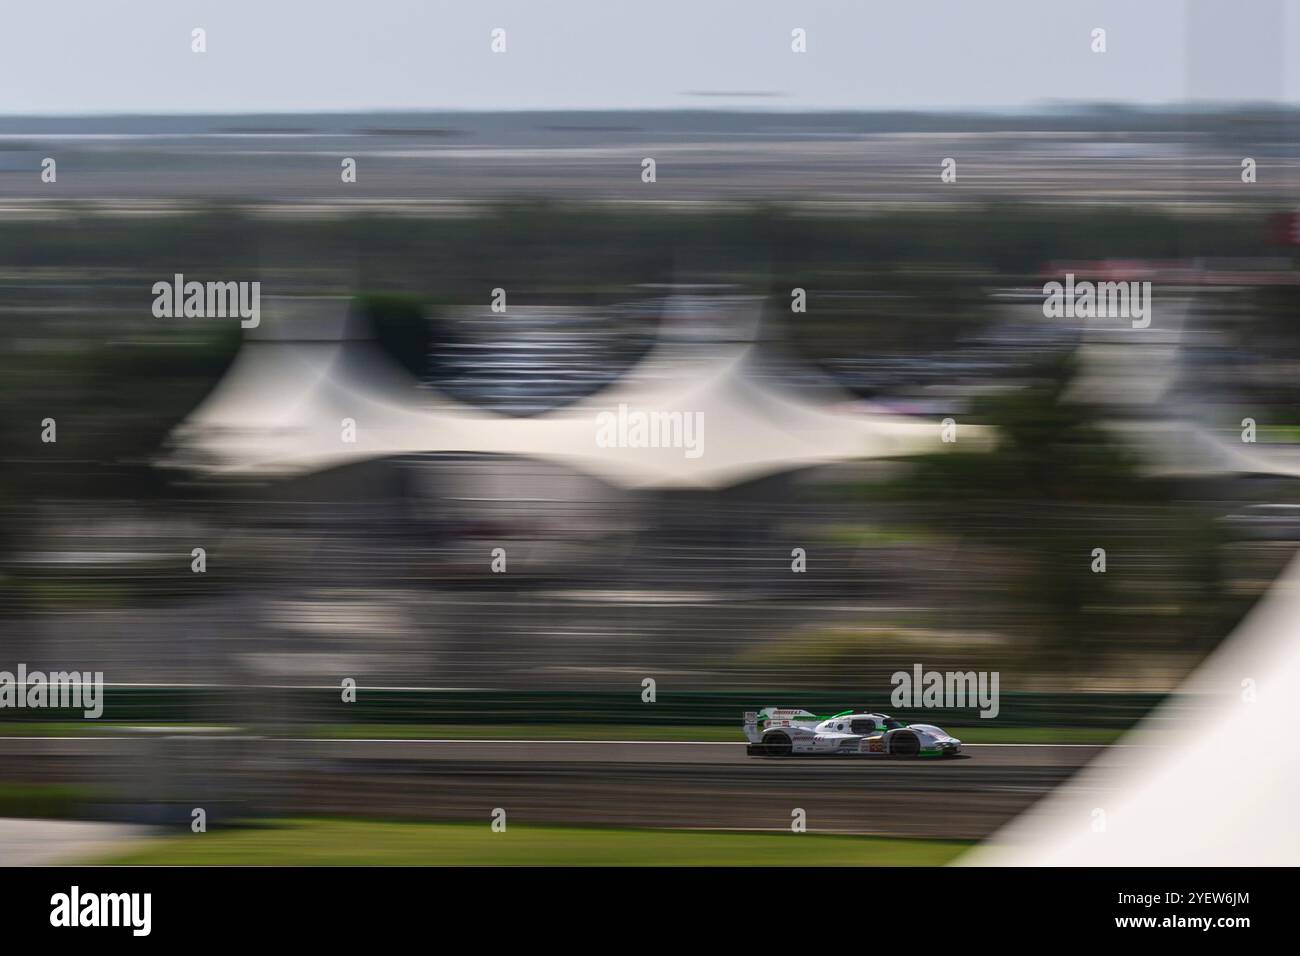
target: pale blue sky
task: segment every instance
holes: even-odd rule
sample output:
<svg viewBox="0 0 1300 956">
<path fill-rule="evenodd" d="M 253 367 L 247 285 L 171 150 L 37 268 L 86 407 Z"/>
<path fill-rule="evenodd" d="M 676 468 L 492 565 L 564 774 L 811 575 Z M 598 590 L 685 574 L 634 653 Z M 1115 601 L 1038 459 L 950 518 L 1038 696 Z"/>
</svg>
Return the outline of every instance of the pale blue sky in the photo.
<svg viewBox="0 0 1300 956">
<path fill-rule="evenodd" d="M 61 114 L 119 112 L 232 112 L 463 109 L 703 108 L 852 109 L 1020 107 L 1053 100 L 1170 103 L 1190 98 L 1300 101 L 1299 61 L 1300 1 L 1290 0 L 648 0 L 133 0 L 66 0 L 57 4 L 6 0 L 0 6 L 0 114 Z M 494 26 L 507 29 L 508 53 L 492 55 L 488 35 Z M 199 25 L 208 31 L 208 53 L 190 53 L 190 30 Z M 808 54 L 790 53 L 790 30 L 808 30 Z M 1108 53 L 1090 52 L 1090 30 L 1108 29 Z"/>
</svg>

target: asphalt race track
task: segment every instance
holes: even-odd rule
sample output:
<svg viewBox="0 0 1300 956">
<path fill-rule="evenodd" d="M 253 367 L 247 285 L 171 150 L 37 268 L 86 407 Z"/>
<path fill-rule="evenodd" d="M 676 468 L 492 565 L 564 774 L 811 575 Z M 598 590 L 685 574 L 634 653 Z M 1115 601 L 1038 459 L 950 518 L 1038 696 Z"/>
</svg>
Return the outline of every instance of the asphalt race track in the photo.
<svg viewBox="0 0 1300 956">
<path fill-rule="evenodd" d="M 743 743 L 607 741 L 321 740 L 312 738 L 159 736 L 0 739 L 3 780 L 20 770 L 43 781 L 73 779 L 91 763 L 101 772 L 112 766 L 150 769 L 118 777 L 128 791 L 148 780 L 147 799 L 248 807 L 270 814 L 343 813 L 418 819 L 489 819 L 494 807 L 505 807 L 512 822 L 661 827 L 788 829 L 794 808 L 805 810 L 809 830 L 973 839 L 983 838 L 1062 782 L 1106 747 L 1077 745 L 972 745 L 955 758 L 748 757 Z"/>
</svg>

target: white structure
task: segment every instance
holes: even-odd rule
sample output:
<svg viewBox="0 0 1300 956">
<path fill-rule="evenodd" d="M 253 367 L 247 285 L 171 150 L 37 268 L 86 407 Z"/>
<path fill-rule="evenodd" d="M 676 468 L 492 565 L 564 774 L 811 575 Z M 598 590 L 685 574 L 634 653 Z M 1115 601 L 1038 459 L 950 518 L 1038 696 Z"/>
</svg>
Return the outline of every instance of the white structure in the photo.
<svg viewBox="0 0 1300 956">
<path fill-rule="evenodd" d="M 1300 561 L 1298 557 L 1236 631 L 1177 692 L 1194 702 L 1159 707 L 1132 733 L 980 847 L 960 858 L 965 865 L 1074 866 L 1248 866 L 1300 864 L 1300 830 L 1295 809 L 1300 800 L 1300 754 L 1295 745 L 1293 690 L 1300 678 L 1300 647 L 1294 638 L 1300 625 Z"/>
<path fill-rule="evenodd" d="M 604 392 L 541 416 L 516 418 L 480 410 L 430 389 L 422 389 L 371 340 L 349 336 L 348 299 L 271 299 L 262 325 L 250 334 L 227 376 L 172 437 L 164 464 L 217 476 L 286 477 L 366 459 L 429 452 L 489 453 L 551 460 L 625 488 L 717 488 L 800 467 L 845 460 L 909 455 L 943 448 L 940 421 L 861 413 L 844 392 L 820 404 L 776 385 L 758 375 L 757 300 L 733 298 L 711 304 L 729 313 L 730 341 L 691 341 L 670 333 L 637 365 Z M 691 447 L 630 447 L 606 441 L 601 416 L 664 416 L 675 422 L 692 415 Z M 959 426 L 960 445 L 988 448 L 990 436 L 976 426 Z"/>
</svg>

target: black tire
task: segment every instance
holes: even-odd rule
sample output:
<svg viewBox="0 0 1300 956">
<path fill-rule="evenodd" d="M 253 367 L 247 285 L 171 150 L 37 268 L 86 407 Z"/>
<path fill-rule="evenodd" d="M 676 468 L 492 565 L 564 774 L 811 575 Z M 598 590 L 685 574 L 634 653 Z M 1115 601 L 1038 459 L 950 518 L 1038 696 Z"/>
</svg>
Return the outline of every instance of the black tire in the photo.
<svg viewBox="0 0 1300 956">
<path fill-rule="evenodd" d="M 792 752 L 792 742 L 788 735 L 779 731 L 766 735 L 762 740 L 768 756 L 781 757 L 789 756 Z"/>
<path fill-rule="evenodd" d="M 890 739 L 890 752 L 895 755 L 916 757 L 920 752 L 920 741 L 914 733 L 905 731 L 893 734 Z"/>
</svg>

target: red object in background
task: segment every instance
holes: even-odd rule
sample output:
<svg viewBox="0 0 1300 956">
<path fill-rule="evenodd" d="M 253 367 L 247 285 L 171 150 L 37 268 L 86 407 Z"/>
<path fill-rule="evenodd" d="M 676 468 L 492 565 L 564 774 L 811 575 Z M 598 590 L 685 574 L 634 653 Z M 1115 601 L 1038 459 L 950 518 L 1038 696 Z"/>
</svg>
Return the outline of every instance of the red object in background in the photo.
<svg viewBox="0 0 1300 956">
<path fill-rule="evenodd" d="M 1300 245 L 1300 213 L 1289 213 L 1276 216 L 1274 222 L 1274 238 L 1279 244 Z"/>
</svg>

